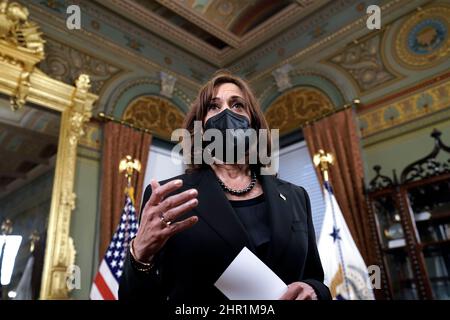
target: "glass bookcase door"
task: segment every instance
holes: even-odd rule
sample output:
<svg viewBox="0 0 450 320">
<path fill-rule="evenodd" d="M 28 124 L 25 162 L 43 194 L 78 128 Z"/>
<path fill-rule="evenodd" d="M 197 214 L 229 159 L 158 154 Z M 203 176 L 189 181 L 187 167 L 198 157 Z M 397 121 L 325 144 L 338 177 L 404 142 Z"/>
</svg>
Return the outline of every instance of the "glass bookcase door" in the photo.
<svg viewBox="0 0 450 320">
<path fill-rule="evenodd" d="M 413 276 L 412 267 L 405 245 L 405 240 L 403 228 L 401 223 L 401 219 L 396 202 L 392 193 L 388 193 L 374 198 L 372 202 L 375 215 L 378 232 L 387 271 L 393 299 L 409 300 L 410 299 L 418 299 L 417 286 Z"/>
<path fill-rule="evenodd" d="M 406 246 L 405 245 L 405 241 L 403 229 L 401 222 L 401 218 L 392 194 L 386 194 L 388 195 L 379 196 L 373 200 L 376 220 L 382 246 L 383 249 L 392 249 Z"/>
<path fill-rule="evenodd" d="M 423 252 L 424 257 L 429 279 L 433 293 L 434 299 L 444 299 L 446 300 L 450 299 L 450 288 L 449 267 L 450 269 L 449 260 L 449 246 L 435 245 L 428 245 L 424 247 Z"/>
<path fill-rule="evenodd" d="M 415 282 L 410 260 L 404 247 L 400 247 L 398 248 L 385 250 L 385 258 L 388 268 L 391 290 L 393 299 L 398 300 L 414 300 L 418 299 L 417 287 Z"/>
<path fill-rule="evenodd" d="M 450 299 L 450 180 L 443 180 L 428 184 L 415 187 L 408 189 L 408 196 L 422 251 L 425 259 L 425 263 L 430 283 L 433 293 L 434 299 Z"/>
</svg>

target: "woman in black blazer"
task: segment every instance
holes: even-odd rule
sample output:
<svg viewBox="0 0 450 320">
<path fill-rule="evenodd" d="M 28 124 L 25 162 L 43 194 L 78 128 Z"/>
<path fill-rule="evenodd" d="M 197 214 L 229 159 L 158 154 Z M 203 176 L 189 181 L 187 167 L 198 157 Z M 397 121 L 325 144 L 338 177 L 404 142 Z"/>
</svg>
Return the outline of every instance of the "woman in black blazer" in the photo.
<svg viewBox="0 0 450 320">
<path fill-rule="evenodd" d="M 270 175 L 261 174 L 262 163 L 258 155 L 257 163 L 249 163 L 248 154 L 253 148 L 246 143 L 245 164 L 239 164 L 226 158 L 229 149 L 224 148 L 223 153 L 209 150 L 213 163 L 202 160 L 201 164 L 195 161 L 195 149 L 191 154 L 192 164 L 188 166 L 187 173 L 159 183 L 154 181 L 146 188 L 141 213 L 139 231 L 130 244 L 130 253 L 126 261 L 119 288 L 119 299 L 147 299 L 153 303 L 162 303 L 169 301 L 176 303 L 193 302 L 204 302 L 215 303 L 225 301 L 226 297 L 213 285 L 243 247 L 247 247 L 274 271 L 288 285 L 288 290 L 280 299 L 286 300 L 331 299 L 330 291 L 323 283 L 323 271 L 317 248 L 308 194 L 304 189 Z M 202 88 L 185 121 L 185 127 L 189 132 L 191 140 L 196 133 L 195 121 L 200 121 L 201 134 L 210 129 L 217 129 L 225 135 L 225 129 L 267 129 L 267 124 L 257 102 L 247 84 L 241 78 L 222 73 L 216 76 Z M 235 142 L 242 137 L 234 136 Z"/>
</svg>

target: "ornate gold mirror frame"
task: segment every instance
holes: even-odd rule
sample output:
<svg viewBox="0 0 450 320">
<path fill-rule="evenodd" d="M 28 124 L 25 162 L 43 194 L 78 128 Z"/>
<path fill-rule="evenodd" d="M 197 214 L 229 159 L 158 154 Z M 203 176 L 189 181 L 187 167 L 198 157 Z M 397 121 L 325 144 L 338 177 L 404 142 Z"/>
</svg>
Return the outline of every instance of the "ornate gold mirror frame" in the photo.
<svg viewBox="0 0 450 320">
<path fill-rule="evenodd" d="M 88 92 L 91 84 L 88 75 L 80 75 L 74 87 L 50 78 L 35 66 L 44 59 L 44 41 L 41 36 L 38 25 L 28 20 L 28 10 L 20 4 L 4 0 L 0 0 L 0 93 L 5 94 L 11 97 L 11 109 L 18 110 L 28 102 L 57 111 L 61 113 L 61 123 L 55 172 L 47 233 L 47 238 L 40 294 L 40 299 L 67 299 L 70 290 L 67 284 L 68 268 L 74 264 L 75 250 L 72 238 L 69 236 L 71 213 L 75 206 L 74 182 L 78 139 L 84 134 L 83 125 L 90 119 L 92 106 L 98 97 Z"/>
</svg>

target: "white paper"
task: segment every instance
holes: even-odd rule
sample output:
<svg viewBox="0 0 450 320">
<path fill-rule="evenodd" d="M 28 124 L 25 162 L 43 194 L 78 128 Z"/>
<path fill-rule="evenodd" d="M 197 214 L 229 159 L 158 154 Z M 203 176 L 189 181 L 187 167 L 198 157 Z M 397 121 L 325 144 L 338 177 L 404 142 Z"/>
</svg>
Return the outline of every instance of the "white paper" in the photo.
<svg viewBox="0 0 450 320">
<path fill-rule="evenodd" d="M 265 264 L 254 254 L 248 248 L 244 247 L 216 282 L 215 285 L 229 300 L 277 300 L 287 291 L 287 285 Z"/>
</svg>

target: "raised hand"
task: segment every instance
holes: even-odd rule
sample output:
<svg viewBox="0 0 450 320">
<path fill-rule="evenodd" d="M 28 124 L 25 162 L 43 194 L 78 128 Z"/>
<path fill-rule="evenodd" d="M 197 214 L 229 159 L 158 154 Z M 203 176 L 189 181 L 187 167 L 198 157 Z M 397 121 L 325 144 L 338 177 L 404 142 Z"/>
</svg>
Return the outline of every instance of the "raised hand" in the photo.
<svg viewBox="0 0 450 320">
<path fill-rule="evenodd" d="M 197 206 L 198 202 L 196 198 L 198 194 L 197 189 L 190 189 L 178 194 L 167 197 L 167 195 L 182 187 L 183 181 L 178 179 L 168 182 L 162 186 L 155 180 L 151 180 L 152 193 L 142 212 L 140 226 L 132 245 L 134 249 L 135 258 L 142 262 L 146 262 L 162 248 L 169 238 L 175 234 L 193 226 L 198 220 L 198 216 L 193 216 L 177 222 L 172 222 L 182 215 Z"/>
</svg>

